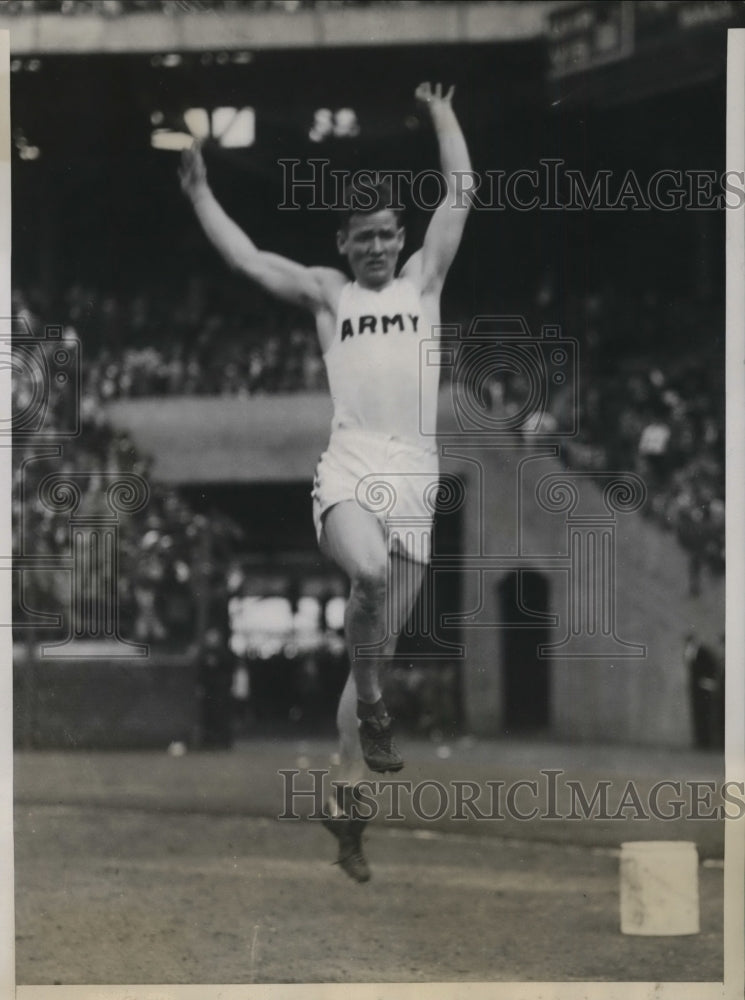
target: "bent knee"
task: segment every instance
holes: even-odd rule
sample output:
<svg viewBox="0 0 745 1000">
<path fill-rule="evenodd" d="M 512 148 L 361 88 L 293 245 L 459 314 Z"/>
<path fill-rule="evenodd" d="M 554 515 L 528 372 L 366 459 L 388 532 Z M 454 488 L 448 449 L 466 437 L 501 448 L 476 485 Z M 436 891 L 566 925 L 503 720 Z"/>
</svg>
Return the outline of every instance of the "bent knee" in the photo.
<svg viewBox="0 0 745 1000">
<path fill-rule="evenodd" d="M 376 607 L 385 597 L 387 586 L 387 566 L 383 564 L 368 564 L 357 569 L 352 578 L 351 584 L 353 593 L 364 607 Z"/>
</svg>

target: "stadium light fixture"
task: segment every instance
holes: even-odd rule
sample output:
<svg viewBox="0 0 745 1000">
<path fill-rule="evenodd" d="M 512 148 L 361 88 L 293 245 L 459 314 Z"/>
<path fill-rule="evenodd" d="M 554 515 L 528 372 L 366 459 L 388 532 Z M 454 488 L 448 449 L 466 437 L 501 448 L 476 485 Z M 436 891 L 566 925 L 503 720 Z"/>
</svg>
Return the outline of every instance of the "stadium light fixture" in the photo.
<svg viewBox="0 0 745 1000">
<path fill-rule="evenodd" d="M 223 148 L 239 148 L 253 145 L 255 138 L 255 113 L 253 108 L 247 107 L 238 109 L 231 107 L 218 107 L 213 110 L 211 118 L 212 135 Z"/>
<path fill-rule="evenodd" d="M 253 145 L 255 138 L 255 110 L 251 107 L 218 107 L 209 111 L 204 108 L 188 108 L 180 115 L 169 115 L 157 110 L 150 115 L 151 123 L 154 127 L 151 133 L 151 146 L 156 149 L 171 151 L 180 151 L 190 147 L 195 140 L 200 141 L 211 139 L 222 148 L 245 148 Z"/>
<path fill-rule="evenodd" d="M 177 53 L 164 53 L 153 55 L 150 59 L 150 64 L 154 67 L 175 68 L 181 66 L 183 59 L 181 55 Z"/>
<path fill-rule="evenodd" d="M 30 143 L 22 129 L 18 128 L 13 131 L 13 142 L 20 159 L 26 161 L 33 161 L 39 159 L 41 151 L 39 147 Z"/>
<path fill-rule="evenodd" d="M 314 142 L 321 142 L 329 137 L 342 138 L 350 138 L 359 135 L 360 127 L 356 112 L 351 108 L 346 107 L 335 110 L 328 108 L 320 108 L 315 111 L 313 123 L 307 137 Z"/>
<path fill-rule="evenodd" d="M 329 599 L 325 607 L 325 615 L 327 627 L 332 630 L 337 631 L 342 629 L 344 625 L 344 619 L 346 604 L 346 600 L 342 597 L 337 596 Z"/>
<path fill-rule="evenodd" d="M 184 113 L 184 120 L 191 135 L 198 140 L 202 140 L 210 137 L 210 120 L 207 110 L 203 108 L 189 108 Z"/>
<path fill-rule="evenodd" d="M 35 73 L 41 71 L 43 65 L 41 59 L 37 58 L 32 58 L 24 60 L 20 58 L 13 58 L 10 63 L 10 68 L 11 72 L 16 72 L 23 71 Z"/>
<path fill-rule="evenodd" d="M 151 134 L 151 146 L 155 149 L 169 151 L 182 151 L 192 146 L 194 138 L 191 134 L 182 132 L 174 132 L 167 129 L 155 129 Z"/>
<path fill-rule="evenodd" d="M 249 50 L 241 50 L 233 52 L 222 51 L 216 52 L 203 52 L 199 57 L 199 62 L 205 66 L 212 66 L 225 67 L 233 65 L 247 65 L 254 61 L 254 53 Z"/>
</svg>

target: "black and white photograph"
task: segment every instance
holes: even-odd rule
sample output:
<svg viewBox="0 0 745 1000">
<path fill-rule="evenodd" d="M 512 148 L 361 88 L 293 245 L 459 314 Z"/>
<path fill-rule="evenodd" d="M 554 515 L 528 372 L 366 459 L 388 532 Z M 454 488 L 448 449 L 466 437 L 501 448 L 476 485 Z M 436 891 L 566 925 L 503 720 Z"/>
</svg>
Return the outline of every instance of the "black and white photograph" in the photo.
<svg viewBox="0 0 745 1000">
<path fill-rule="evenodd" d="M 307 996 L 705 1000 L 742 996 L 745 949 L 745 782 L 741 527 L 745 386 L 745 3 L 722 0 L 524 0 L 3 0 L 0 7 L 0 97 L 10 111 L 0 168 L 9 264 L 2 313 L 3 582 L 6 686 L 7 995 L 24 1000 L 159 1000 Z"/>
</svg>

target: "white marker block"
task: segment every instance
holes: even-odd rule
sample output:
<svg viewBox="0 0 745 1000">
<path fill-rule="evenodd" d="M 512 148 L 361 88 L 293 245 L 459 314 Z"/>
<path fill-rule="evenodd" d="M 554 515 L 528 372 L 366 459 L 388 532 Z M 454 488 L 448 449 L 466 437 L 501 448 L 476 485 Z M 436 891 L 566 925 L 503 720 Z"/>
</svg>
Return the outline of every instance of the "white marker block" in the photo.
<svg viewBox="0 0 745 1000">
<path fill-rule="evenodd" d="M 686 935 L 699 933 L 698 854 L 694 843 L 682 841 L 637 841 L 622 843 L 620 866 L 620 907 L 621 933 L 633 935 Z"/>
</svg>

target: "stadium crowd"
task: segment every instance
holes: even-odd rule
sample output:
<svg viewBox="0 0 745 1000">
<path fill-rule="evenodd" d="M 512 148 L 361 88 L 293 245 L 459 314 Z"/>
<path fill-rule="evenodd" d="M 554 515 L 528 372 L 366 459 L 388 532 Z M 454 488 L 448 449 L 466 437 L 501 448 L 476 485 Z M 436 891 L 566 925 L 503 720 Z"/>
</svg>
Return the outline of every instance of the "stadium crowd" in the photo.
<svg viewBox="0 0 745 1000">
<path fill-rule="evenodd" d="M 71 337 L 79 338 L 84 358 L 83 377 L 86 394 L 104 403 L 115 399 L 163 395 L 252 395 L 265 392 L 325 391 L 327 383 L 317 338 L 304 315 L 274 305 L 268 298 L 243 288 L 238 299 L 219 282 L 208 289 L 196 279 L 170 293 L 141 291 L 134 295 L 101 293 L 81 285 L 73 285 L 52 305 L 37 293 L 15 293 L 14 315 L 27 311 L 32 316 L 54 316 Z"/>
<path fill-rule="evenodd" d="M 665 529 L 673 530 L 690 556 L 689 590 L 692 596 L 699 592 L 703 567 L 715 574 L 723 573 L 725 554 L 724 459 L 724 433 L 723 394 L 712 389 L 718 373 L 691 354 L 664 365 L 642 358 L 617 373 L 599 378 L 586 398 L 584 439 L 591 442 L 589 450 L 576 449 L 574 455 L 579 464 L 620 470 L 629 469 L 638 473 L 647 487 L 647 497 L 644 512 Z"/>
<path fill-rule="evenodd" d="M 125 472 L 142 477 L 150 489 L 146 504 L 139 510 L 118 517 L 118 607 L 121 635 L 137 641 L 187 645 L 196 639 L 195 576 L 207 581 L 214 608 L 205 608 L 207 619 L 227 603 L 225 579 L 241 531 L 228 516 L 213 510 L 208 518 L 195 512 L 177 493 L 152 486 L 147 457 L 140 455 L 127 433 L 110 426 L 101 398 L 84 383 L 79 392 L 68 382 L 59 386 L 53 377 L 42 388 L 44 406 L 39 407 L 38 382 L 22 362 L 22 352 L 15 352 L 12 404 L 15 423 L 12 500 L 13 550 L 18 556 L 60 557 L 59 569 L 27 570 L 16 578 L 15 603 L 21 620 L 33 621 L 22 608 L 60 613 L 69 605 L 70 572 L 62 560 L 71 554 L 70 511 L 51 503 L 42 486 L 46 476 L 73 474 L 81 495 L 76 514 L 112 517 L 104 499 L 105 483 Z M 17 315 L 34 338 L 43 336 L 43 323 L 16 297 Z M 82 596 L 97 607 L 103 597 L 92 576 L 90 592 Z M 68 325 L 59 343 L 63 348 L 72 344 L 73 333 Z M 79 419 L 79 433 L 69 436 L 53 436 L 75 427 Z M 41 414 L 35 421 L 25 419 L 28 414 Z"/>
<path fill-rule="evenodd" d="M 567 317 L 569 329 L 581 332 L 582 362 L 579 372 L 579 434 L 565 449 L 567 463 L 588 469 L 635 470 L 648 488 L 644 513 L 666 530 L 673 530 L 689 556 L 689 589 L 692 596 L 699 592 L 704 568 L 716 575 L 723 573 L 725 557 L 725 476 L 724 461 L 725 405 L 723 331 L 724 321 L 711 304 L 691 296 L 668 300 L 651 289 L 638 297 L 626 296 L 609 289 L 568 304 Z"/>
</svg>

